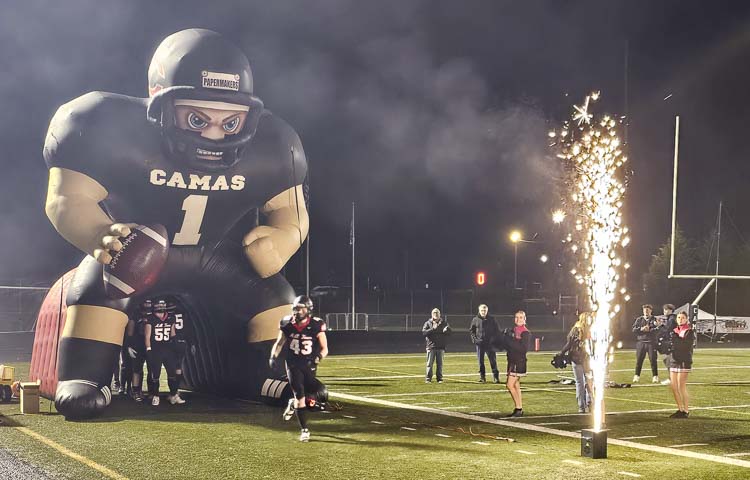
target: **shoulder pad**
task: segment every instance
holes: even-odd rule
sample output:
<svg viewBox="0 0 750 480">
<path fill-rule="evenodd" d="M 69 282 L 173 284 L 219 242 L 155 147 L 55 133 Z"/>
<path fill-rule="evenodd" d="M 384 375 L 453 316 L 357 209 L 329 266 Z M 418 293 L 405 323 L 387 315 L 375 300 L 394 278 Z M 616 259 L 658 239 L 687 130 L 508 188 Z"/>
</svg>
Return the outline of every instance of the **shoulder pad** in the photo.
<svg viewBox="0 0 750 480">
<path fill-rule="evenodd" d="M 145 116 L 146 103 L 144 99 L 103 92 L 89 92 L 61 106 L 52 118 L 48 129 L 44 147 L 44 158 L 49 168 L 56 167 L 65 168 L 83 173 L 101 182 L 102 178 L 112 166 L 113 161 L 106 161 L 113 158 L 112 151 L 126 150 L 136 139 L 142 147 L 148 145 L 153 149 L 158 148 L 159 131 L 149 124 Z"/>
</svg>

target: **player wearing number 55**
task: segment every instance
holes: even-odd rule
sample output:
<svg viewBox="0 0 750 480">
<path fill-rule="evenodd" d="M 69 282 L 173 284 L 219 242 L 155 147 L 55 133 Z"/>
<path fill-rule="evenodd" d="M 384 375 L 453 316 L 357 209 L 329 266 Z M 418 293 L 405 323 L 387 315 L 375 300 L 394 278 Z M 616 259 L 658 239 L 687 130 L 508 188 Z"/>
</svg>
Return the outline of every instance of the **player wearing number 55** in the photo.
<svg viewBox="0 0 750 480">
<path fill-rule="evenodd" d="M 67 294 L 67 321 L 60 341 L 56 406 L 68 419 L 93 416 L 109 404 L 109 376 L 123 338 L 128 306 L 152 295 L 177 295 L 198 303 L 212 323 L 210 332 L 217 336 L 207 388 L 249 397 L 258 392 L 267 372 L 267 352 L 277 332 L 278 318 L 288 311 L 295 292 L 279 272 L 308 234 L 308 216 L 301 189 L 306 175 L 306 160 L 298 134 L 283 120 L 266 109 L 253 92 L 253 76 L 246 55 L 221 35 L 206 29 L 188 29 L 169 36 L 156 48 L 148 72 L 148 99 L 103 92 L 90 92 L 60 107 L 52 119 L 43 151 L 50 175 L 45 211 L 59 234 L 87 255 L 78 267 Z M 115 262 L 118 268 L 128 268 L 124 253 L 130 232 L 145 225 L 165 226 L 169 253 L 155 283 L 144 291 L 134 287 L 127 297 L 114 299 L 104 291 L 103 268 Z"/>
</svg>

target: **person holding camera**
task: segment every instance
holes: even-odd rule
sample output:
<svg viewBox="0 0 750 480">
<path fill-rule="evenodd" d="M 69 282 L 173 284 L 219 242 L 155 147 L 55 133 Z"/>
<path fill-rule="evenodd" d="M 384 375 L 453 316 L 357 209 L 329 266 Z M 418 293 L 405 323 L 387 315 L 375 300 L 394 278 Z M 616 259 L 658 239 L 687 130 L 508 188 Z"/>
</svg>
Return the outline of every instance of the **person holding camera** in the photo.
<svg viewBox="0 0 750 480">
<path fill-rule="evenodd" d="M 506 417 L 523 417 L 522 396 L 520 386 L 520 378 L 527 375 L 527 359 L 526 354 L 531 348 L 531 334 L 526 325 L 526 315 L 524 311 L 520 310 L 515 313 L 514 320 L 515 327 L 504 331 L 507 360 L 507 376 L 506 387 L 512 397 L 514 404 L 514 411 Z"/>
<path fill-rule="evenodd" d="M 447 321 L 442 318 L 439 308 L 434 308 L 431 313 L 431 318 L 427 320 L 423 326 L 422 333 L 425 338 L 427 355 L 426 364 L 426 374 L 425 383 L 431 383 L 433 374 L 433 364 L 437 363 L 436 378 L 438 383 L 443 383 L 443 364 L 444 354 L 447 342 L 447 338 L 451 333 L 451 329 Z"/>
<path fill-rule="evenodd" d="M 479 383 L 485 383 L 486 381 L 484 357 L 487 356 L 493 375 L 493 382 L 497 384 L 500 383 L 496 359 L 496 353 L 492 345 L 493 341 L 498 337 L 499 331 L 494 318 L 488 315 L 488 306 L 482 303 L 478 308 L 478 315 L 473 318 L 469 330 L 472 342 L 476 349 L 479 368 Z"/>
<path fill-rule="evenodd" d="M 676 327 L 670 331 L 670 341 L 669 372 L 671 383 L 670 385 L 679 410 L 669 416 L 672 418 L 688 418 L 689 414 L 687 384 L 688 375 L 692 367 L 693 353 L 696 341 L 695 332 L 688 321 L 686 312 L 680 312 L 676 318 Z"/>
<path fill-rule="evenodd" d="M 653 308 L 649 303 L 642 306 L 643 315 L 638 317 L 635 321 L 632 327 L 632 331 L 636 334 L 637 339 L 636 348 L 636 362 L 635 373 L 632 382 L 637 384 L 640 380 L 640 376 L 644 360 L 647 354 L 648 354 L 652 372 L 652 383 L 659 383 L 656 344 L 658 329 L 657 319 L 652 314 Z"/>
<path fill-rule="evenodd" d="M 589 321 L 590 313 L 586 312 L 580 314 L 578 320 L 573 326 L 567 336 L 565 344 L 560 352 L 561 355 L 569 355 L 571 361 L 576 387 L 576 397 L 579 413 L 587 413 L 592 400 L 592 389 L 588 354 L 586 350 L 585 343 L 590 337 L 589 328 Z"/>
</svg>

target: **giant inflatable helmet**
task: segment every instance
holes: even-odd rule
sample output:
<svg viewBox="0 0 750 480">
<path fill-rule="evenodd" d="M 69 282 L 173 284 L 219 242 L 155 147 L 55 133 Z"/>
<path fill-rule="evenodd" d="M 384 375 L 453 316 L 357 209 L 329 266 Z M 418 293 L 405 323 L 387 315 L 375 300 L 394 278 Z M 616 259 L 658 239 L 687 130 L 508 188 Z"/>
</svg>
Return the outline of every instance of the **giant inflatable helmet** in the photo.
<svg viewBox="0 0 750 480">
<path fill-rule="evenodd" d="M 171 35 L 162 41 L 153 55 L 148 72 L 149 103 L 147 113 L 148 118 L 161 126 L 165 153 L 170 157 L 199 171 L 212 172 L 229 168 L 239 161 L 242 151 L 255 134 L 263 108 L 263 102 L 253 94 L 253 78 L 248 59 L 241 50 L 216 32 L 203 29 L 188 29 Z M 249 106 L 247 118 L 241 132 L 228 139 L 213 140 L 202 137 L 197 133 L 177 128 L 174 118 L 174 101 L 178 98 Z M 198 149 L 220 153 L 222 161 L 218 162 L 201 159 L 197 155 Z"/>
</svg>

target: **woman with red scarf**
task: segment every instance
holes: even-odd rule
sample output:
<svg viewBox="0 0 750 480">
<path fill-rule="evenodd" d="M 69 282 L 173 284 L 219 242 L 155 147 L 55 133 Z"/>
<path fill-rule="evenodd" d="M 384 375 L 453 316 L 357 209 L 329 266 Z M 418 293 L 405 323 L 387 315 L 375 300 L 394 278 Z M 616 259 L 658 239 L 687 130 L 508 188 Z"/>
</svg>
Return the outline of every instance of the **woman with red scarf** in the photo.
<svg viewBox="0 0 750 480">
<path fill-rule="evenodd" d="M 677 316 L 676 321 L 677 325 L 670 333 L 671 347 L 672 345 L 669 367 L 671 386 L 678 408 L 678 411 L 669 416 L 672 418 L 688 418 L 689 414 L 687 389 L 686 385 L 688 374 L 691 371 L 693 352 L 696 340 L 695 332 L 688 321 L 686 312 L 680 312 Z"/>
<path fill-rule="evenodd" d="M 520 383 L 520 377 L 526 376 L 527 370 L 527 362 L 526 353 L 531 347 L 531 333 L 526 327 L 526 315 L 524 311 L 517 311 L 514 318 L 515 328 L 506 330 L 507 365 L 507 378 L 506 387 L 513 399 L 515 408 L 511 414 L 507 415 L 509 417 L 523 417 L 522 398 Z"/>
</svg>

